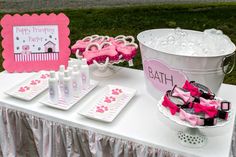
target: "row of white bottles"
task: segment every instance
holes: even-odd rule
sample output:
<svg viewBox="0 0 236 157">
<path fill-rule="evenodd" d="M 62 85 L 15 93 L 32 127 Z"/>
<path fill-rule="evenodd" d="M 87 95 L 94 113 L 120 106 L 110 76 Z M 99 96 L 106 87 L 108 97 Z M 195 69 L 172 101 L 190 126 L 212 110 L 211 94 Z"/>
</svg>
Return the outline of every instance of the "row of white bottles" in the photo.
<svg viewBox="0 0 236 157">
<path fill-rule="evenodd" d="M 64 65 L 61 65 L 58 72 L 58 79 L 56 76 L 55 72 L 53 71 L 50 72 L 49 85 L 49 96 L 50 100 L 54 103 L 57 103 L 59 99 L 64 99 L 65 103 L 69 103 L 73 98 L 74 97 L 79 97 L 79 94 L 80 96 L 82 90 L 87 90 L 90 86 L 89 68 L 87 64 L 87 60 L 83 58 L 81 62 L 81 60 L 77 60 L 77 62 L 71 60 L 68 62 L 68 66 L 66 70 Z"/>
</svg>

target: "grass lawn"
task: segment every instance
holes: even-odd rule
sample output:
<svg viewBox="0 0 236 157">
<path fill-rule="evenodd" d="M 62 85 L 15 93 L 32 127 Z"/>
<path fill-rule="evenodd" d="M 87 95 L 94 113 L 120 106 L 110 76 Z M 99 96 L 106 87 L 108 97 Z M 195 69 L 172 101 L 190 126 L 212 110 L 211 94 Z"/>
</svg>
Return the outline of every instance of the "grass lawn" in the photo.
<svg viewBox="0 0 236 157">
<path fill-rule="evenodd" d="M 55 13 L 64 12 L 70 19 L 70 25 L 71 35 L 70 33 L 71 44 L 74 44 L 76 40 L 92 34 L 96 34 L 114 36 L 122 34 L 127 35 L 132 35 L 136 37 L 139 32 L 149 29 L 158 28 L 174 28 L 179 27 L 183 28 L 203 31 L 205 29 L 212 28 L 221 29 L 225 34 L 229 36 L 234 43 L 236 43 L 236 3 L 215 3 L 213 4 L 184 4 L 162 5 L 131 6 L 129 7 L 104 8 L 90 9 L 77 9 L 69 10 L 47 11 L 48 12 L 57 12 Z M 224 82 L 236 85 L 236 68 L 234 68 L 234 71 L 230 74 L 226 76 Z M 139 52 L 134 61 L 134 67 L 132 68 L 142 69 L 141 56 Z M 0 57 L 0 63 L 4 62 L 3 61 L 2 57 Z M 120 64 L 123 66 L 128 66 L 126 62 L 125 64 Z M 0 12 L 0 17 L 4 16 Z M 0 52 L 2 52 L 2 48 L 0 46 Z M 3 70 L 1 66 L 0 68 L 1 72 Z"/>
</svg>

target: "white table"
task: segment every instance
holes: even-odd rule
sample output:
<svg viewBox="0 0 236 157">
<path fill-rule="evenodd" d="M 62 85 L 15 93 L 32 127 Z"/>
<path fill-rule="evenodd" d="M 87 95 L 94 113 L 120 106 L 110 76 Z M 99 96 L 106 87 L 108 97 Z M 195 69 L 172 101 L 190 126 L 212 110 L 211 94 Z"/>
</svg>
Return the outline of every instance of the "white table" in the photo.
<svg viewBox="0 0 236 157">
<path fill-rule="evenodd" d="M 109 78 L 105 79 L 100 79 L 100 85 L 94 90 L 84 99 L 67 111 L 63 111 L 51 108 L 39 103 L 39 101 L 45 93 L 36 98 L 32 102 L 27 102 L 19 100 L 4 94 L 5 90 L 10 88 L 32 75 L 28 73 L 18 74 L 9 74 L 3 71 L 0 75 L 0 106 L 6 109 L 12 109 L 26 114 L 44 119 L 65 125 L 65 126 L 87 130 L 103 135 L 123 140 L 141 145 L 145 145 L 149 148 L 158 148 L 160 150 L 174 154 L 186 156 L 213 157 L 224 157 L 229 156 L 234 125 L 234 120 L 233 120 L 223 128 L 205 129 L 203 131 L 208 137 L 208 141 L 207 145 L 201 148 L 188 148 L 183 146 L 178 143 L 176 134 L 178 130 L 183 128 L 163 117 L 159 112 L 156 105 L 158 101 L 154 99 L 147 93 L 145 84 L 143 71 L 124 68 L 121 68 L 116 74 Z M 107 84 L 113 84 L 125 86 L 136 89 L 137 93 L 128 105 L 112 123 L 106 123 L 100 122 L 86 118 L 78 114 L 78 111 L 89 101 L 94 98 L 92 97 Z M 231 101 L 234 106 L 236 103 L 236 86 L 222 84 L 218 95 L 230 101 Z M 6 145 L 12 142 L 11 141 L 1 139 L 1 145 L 3 153 L 10 146 Z M 49 150 L 45 151 L 44 146 L 40 146 L 40 151 L 44 151 L 44 153 L 38 153 L 44 156 L 49 156 L 53 154 L 48 154 Z M 104 156 L 100 153 L 91 153 L 95 156 Z M 1 130 L 0 133 L 5 131 Z M 40 143 L 40 141 L 35 140 Z"/>
</svg>

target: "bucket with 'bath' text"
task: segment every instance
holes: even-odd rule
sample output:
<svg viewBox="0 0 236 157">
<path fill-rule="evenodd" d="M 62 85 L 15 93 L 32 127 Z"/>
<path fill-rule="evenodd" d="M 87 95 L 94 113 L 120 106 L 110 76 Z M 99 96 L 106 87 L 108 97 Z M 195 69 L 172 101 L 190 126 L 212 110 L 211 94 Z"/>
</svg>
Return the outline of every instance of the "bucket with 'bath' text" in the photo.
<svg viewBox="0 0 236 157">
<path fill-rule="evenodd" d="M 220 86 L 223 81 L 225 74 L 229 73 L 233 70 L 235 62 L 235 45 L 230 40 L 224 40 L 227 44 L 226 48 L 224 53 L 218 54 L 217 52 L 213 55 L 192 55 L 178 54 L 174 52 L 174 48 L 171 53 L 167 51 L 160 50 L 156 47 L 155 42 L 158 43 L 159 38 L 175 32 L 175 29 L 152 29 L 154 30 L 149 30 L 139 33 L 137 37 L 139 41 L 142 58 L 143 68 L 145 74 L 145 78 L 147 89 L 151 95 L 158 99 L 168 90 L 172 89 L 174 85 L 182 86 L 186 80 L 193 81 L 203 84 L 210 88 L 216 94 Z M 188 38 L 194 38 L 200 36 L 203 32 L 196 31 L 190 30 L 182 30 L 188 34 Z"/>
</svg>

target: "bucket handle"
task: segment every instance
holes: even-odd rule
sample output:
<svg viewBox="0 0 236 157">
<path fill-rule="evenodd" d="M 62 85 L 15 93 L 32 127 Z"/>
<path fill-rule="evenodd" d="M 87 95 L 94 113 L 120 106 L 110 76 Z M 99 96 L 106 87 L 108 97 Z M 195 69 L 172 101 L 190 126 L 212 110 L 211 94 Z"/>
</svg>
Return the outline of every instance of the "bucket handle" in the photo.
<svg viewBox="0 0 236 157">
<path fill-rule="evenodd" d="M 221 63 L 222 70 L 224 74 L 230 74 L 233 70 L 235 66 L 235 52 L 231 54 L 226 56 L 222 59 L 222 65 Z M 228 71 L 227 72 L 224 68 L 225 65 L 227 65 L 226 61 L 229 57 L 230 58 L 233 57 L 233 64 L 230 70 Z"/>
</svg>

